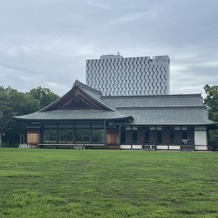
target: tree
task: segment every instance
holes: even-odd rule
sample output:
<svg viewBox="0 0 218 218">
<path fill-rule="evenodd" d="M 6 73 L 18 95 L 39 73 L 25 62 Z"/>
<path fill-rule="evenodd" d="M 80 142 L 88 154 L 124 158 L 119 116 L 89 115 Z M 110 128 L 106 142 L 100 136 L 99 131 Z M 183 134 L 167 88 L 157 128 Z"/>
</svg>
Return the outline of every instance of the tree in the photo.
<svg viewBox="0 0 218 218">
<path fill-rule="evenodd" d="M 212 121 L 218 122 L 218 86 L 209 86 L 207 83 L 204 88 L 205 92 L 207 95 L 205 99 L 204 100 L 205 104 L 208 106 L 209 112 L 209 119 L 214 120 Z M 217 147 L 218 145 L 218 130 L 216 129 L 209 131 L 209 141 L 210 145 Z"/>
<path fill-rule="evenodd" d="M 7 145 L 16 143 L 14 142 L 19 142 L 19 133 L 23 131 L 23 126 L 13 120 L 13 116 L 23 115 L 37 111 L 51 103 L 59 97 L 59 96 L 50 91 L 49 89 L 40 87 L 33 89 L 29 92 L 25 93 L 20 92 L 10 87 L 5 88 L 1 86 L 0 87 L 0 142 L 0 146 L 2 146 L 2 135 L 4 135 L 4 142 L 7 142 Z"/>
<path fill-rule="evenodd" d="M 218 121 L 218 86 L 209 86 L 207 83 L 204 88 L 207 95 L 205 99 L 204 100 L 205 104 L 209 107 L 209 119 L 210 119 L 214 121 Z"/>
<path fill-rule="evenodd" d="M 8 96 L 9 92 L 10 89 L 11 91 L 11 88 L 9 87 L 5 89 L 1 85 L 0 90 L 0 103 L 1 101 L 0 108 L 0 148 L 2 145 L 2 136 L 5 135 L 5 132 L 8 127 L 13 115 L 12 114 L 13 109 L 12 104 Z"/>
<path fill-rule="evenodd" d="M 59 96 L 53 93 L 50 89 L 46 88 L 42 88 L 41 86 L 38 87 L 31 90 L 30 91 L 29 93 L 34 99 L 39 100 L 40 104 L 40 109 L 45 107 L 51 103 L 59 98 Z"/>
</svg>

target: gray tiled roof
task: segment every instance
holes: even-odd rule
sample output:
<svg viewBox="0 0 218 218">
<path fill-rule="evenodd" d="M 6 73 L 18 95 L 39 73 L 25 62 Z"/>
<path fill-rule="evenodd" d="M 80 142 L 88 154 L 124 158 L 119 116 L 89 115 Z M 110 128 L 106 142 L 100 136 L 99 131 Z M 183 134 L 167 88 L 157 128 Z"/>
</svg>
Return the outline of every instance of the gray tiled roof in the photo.
<svg viewBox="0 0 218 218">
<path fill-rule="evenodd" d="M 143 96 L 121 96 L 117 97 L 113 96 L 102 96 L 102 101 L 109 105 L 113 108 L 124 107 L 172 107 L 176 107 L 180 106 L 183 107 L 198 106 L 202 106 L 203 104 L 203 100 L 200 94 L 186 94 L 182 95 L 163 95 Z"/>
<path fill-rule="evenodd" d="M 183 95 L 171 95 L 137 96 L 102 96 L 102 100 L 116 110 L 123 114 L 127 115 L 131 115 L 134 119 L 130 124 L 137 125 L 196 125 L 211 124 L 215 123 L 208 119 L 208 113 L 205 106 L 203 104 L 203 100 L 200 94 L 185 94 Z"/>
<path fill-rule="evenodd" d="M 81 109 L 79 110 L 60 110 L 48 111 L 40 112 L 40 111 L 26 115 L 13 117 L 16 119 L 25 120 L 82 120 L 99 119 L 104 120 L 119 119 L 123 119 L 131 117 L 132 116 L 121 114 L 120 112 L 116 111 L 99 110 L 95 109 Z"/>
<path fill-rule="evenodd" d="M 119 109 L 118 111 L 123 114 L 133 116 L 134 120 L 130 124 L 137 125 L 198 125 L 213 124 L 213 122 L 209 120 L 208 119 L 208 114 L 205 108 L 203 107 L 192 107 L 190 108 L 157 108 L 149 109 L 151 108 L 125 109 Z"/>
<path fill-rule="evenodd" d="M 99 119 L 103 120 L 118 119 L 127 119 L 133 117 L 131 124 L 136 125 L 209 125 L 214 123 L 208 119 L 208 113 L 205 106 L 203 104 L 203 100 L 200 94 L 171 95 L 147 96 L 102 96 L 100 91 L 95 90 L 78 81 L 76 81 L 72 89 L 61 98 L 55 102 L 41 110 L 32 114 L 14 117 L 15 119 L 28 120 L 91 120 Z M 102 109 L 58 109 L 52 110 L 53 106 L 60 102 L 71 94 L 75 88 L 79 89 L 92 101 L 101 106 Z"/>
</svg>

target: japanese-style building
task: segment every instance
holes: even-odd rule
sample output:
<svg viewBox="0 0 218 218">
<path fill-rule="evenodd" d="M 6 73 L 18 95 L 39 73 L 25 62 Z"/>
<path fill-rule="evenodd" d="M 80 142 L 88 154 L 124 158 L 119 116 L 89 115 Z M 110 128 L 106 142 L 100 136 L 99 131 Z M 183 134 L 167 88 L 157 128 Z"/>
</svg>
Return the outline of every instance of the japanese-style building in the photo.
<svg viewBox="0 0 218 218">
<path fill-rule="evenodd" d="M 208 119 L 208 112 L 204 104 L 200 94 L 194 94 L 139 96 L 102 96 L 101 92 L 87 86 L 77 80 L 74 84 L 71 90 L 62 97 L 46 107 L 34 113 L 26 115 L 13 117 L 16 121 L 26 125 L 26 130 L 24 142 L 31 147 L 60 148 L 96 148 L 119 149 L 153 149 L 192 150 L 208 150 L 208 130 L 214 126 L 214 123 Z"/>
</svg>

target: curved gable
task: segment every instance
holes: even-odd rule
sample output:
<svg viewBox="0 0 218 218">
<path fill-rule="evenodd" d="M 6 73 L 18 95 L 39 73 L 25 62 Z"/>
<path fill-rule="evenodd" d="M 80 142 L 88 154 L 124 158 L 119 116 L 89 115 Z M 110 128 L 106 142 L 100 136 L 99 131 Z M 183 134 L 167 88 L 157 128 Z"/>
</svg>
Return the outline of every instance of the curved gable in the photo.
<svg viewBox="0 0 218 218">
<path fill-rule="evenodd" d="M 63 96 L 59 99 L 46 107 L 40 110 L 41 112 L 48 111 L 68 109 L 74 110 L 72 109 L 93 109 L 106 110 L 115 111 L 109 106 L 108 106 L 100 101 L 98 100 L 101 98 L 95 98 L 84 90 L 83 91 L 83 87 L 81 87 L 77 84 L 74 84 L 73 88 Z M 101 96 L 99 93 L 99 97 Z"/>
</svg>

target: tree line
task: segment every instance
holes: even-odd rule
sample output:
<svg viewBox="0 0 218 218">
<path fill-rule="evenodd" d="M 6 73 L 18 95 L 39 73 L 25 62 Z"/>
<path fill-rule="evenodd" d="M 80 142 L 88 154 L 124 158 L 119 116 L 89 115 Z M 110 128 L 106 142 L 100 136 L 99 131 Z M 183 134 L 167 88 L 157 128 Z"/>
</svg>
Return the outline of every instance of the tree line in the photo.
<svg viewBox="0 0 218 218">
<path fill-rule="evenodd" d="M 207 85 L 204 86 L 204 88 L 206 95 L 206 99 L 205 97 L 204 102 L 207 106 L 209 111 L 209 119 L 216 122 L 218 128 L 218 86 L 211 86 L 207 84 Z M 214 130 L 210 130 L 209 135 L 209 145 L 215 149 L 217 150 L 218 148 L 218 129 L 212 129 Z"/>
<path fill-rule="evenodd" d="M 41 87 L 41 86 L 32 89 L 28 92 L 24 93 L 10 87 L 10 86 L 5 88 L 2 86 L 0 86 L 0 147 L 3 144 L 10 146 L 11 145 L 15 145 L 19 143 L 19 134 L 22 130 L 23 127 L 21 125 L 13 121 L 13 116 L 23 115 L 38 111 L 54 101 L 60 97 L 50 90 L 51 89 Z"/>
<path fill-rule="evenodd" d="M 35 112 L 45 107 L 60 97 L 49 89 L 40 86 L 32 89 L 29 92 L 23 93 L 9 87 L 4 88 L 3 86 L 0 86 L 0 147 L 2 143 L 9 146 L 19 144 L 19 134 L 24 127 L 20 126 L 21 125 L 13 121 L 13 116 L 23 115 L 30 113 Z M 205 85 L 204 88 L 206 95 L 204 102 L 207 106 L 209 111 L 209 119 L 218 122 L 218 86 Z M 218 129 L 210 130 L 209 144 L 213 146 L 218 147 Z"/>
</svg>

